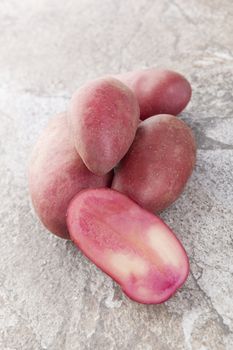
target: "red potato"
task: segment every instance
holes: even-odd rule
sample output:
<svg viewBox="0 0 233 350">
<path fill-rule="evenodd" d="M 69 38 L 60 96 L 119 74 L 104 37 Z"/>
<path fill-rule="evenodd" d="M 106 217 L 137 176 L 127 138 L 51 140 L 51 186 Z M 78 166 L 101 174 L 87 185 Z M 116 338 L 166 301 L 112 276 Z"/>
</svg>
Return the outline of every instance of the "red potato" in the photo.
<svg viewBox="0 0 233 350">
<path fill-rule="evenodd" d="M 70 127 L 73 137 L 76 149 L 89 170 L 98 175 L 103 175 L 110 171 L 122 158 L 126 153 L 134 139 L 139 120 L 139 108 L 137 100 L 132 91 L 119 81 L 110 77 L 98 79 L 90 82 L 85 85 L 76 92 L 71 99 L 69 115 L 70 123 Z"/>
<path fill-rule="evenodd" d="M 94 189 L 81 191 L 70 203 L 67 214 L 67 223 L 71 238 L 87 257 L 112 278 L 119 283 L 125 293 L 135 301 L 147 304 L 155 304 L 163 302 L 172 296 L 185 281 L 189 272 L 189 263 L 185 250 L 170 228 L 157 217 L 143 209 L 129 198 L 119 192 L 108 189 Z"/>
<path fill-rule="evenodd" d="M 136 96 L 138 100 L 140 108 L 140 118 L 143 120 L 154 115 L 161 114 L 168 114 L 177 115 L 184 109 L 190 100 L 192 90 L 189 82 L 185 78 L 185 77 L 178 73 L 173 71 L 153 68 L 135 71 L 115 76 L 132 90 Z"/>
<path fill-rule="evenodd" d="M 81 189 L 96 187 L 104 187 L 110 184 L 112 174 L 108 174 L 100 177 L 93 174 L 88 170 L 77 153 L 71 141 L 67 123 L 66 113 L 58 116 L 51 121 L 40 137 L 32 152 L 29 169 L 29 186 L 31 198 L 36 212 L 46 228 L 54 234 L 63 238 L 69 239 L 69 235 L 66 224 L 66 212 L 70 201 Z"/>
<path fill-rule="evenodd" d="M 173 203 L 182 192 L 187 181 L 191 174 L 195 164 L 196 152 L 195 141 L 190 128 L 182 121 L 171 115 L 159 115 L 150 118 L 144 121 L 139 125 L 135 139 L 130 149 L 127 154 L 116 169 L 112 184 L 112 188 L 121 192 L 127 195 L 143 207 L 153 212 L 159 212 L 163 210 Z"/>
</svg>

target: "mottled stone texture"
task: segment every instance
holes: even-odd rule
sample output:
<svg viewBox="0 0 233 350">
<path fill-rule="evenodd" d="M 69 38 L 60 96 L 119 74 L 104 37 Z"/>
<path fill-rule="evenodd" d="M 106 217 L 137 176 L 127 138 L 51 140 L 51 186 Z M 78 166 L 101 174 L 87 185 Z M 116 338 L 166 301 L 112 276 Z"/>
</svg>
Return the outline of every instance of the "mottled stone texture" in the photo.
<svg viewBox="0 0 233 350">
<path fill-rule="evenodd" d="M 116 350 L 215 350 L 233 350 L 233 113 L 232 89 L 233 85 L 233 40 L 232 36 L 233 8 L 232 0 L 166 0 L 68 0 L 64 1 L 50 0 L 0 0 L 0 190 L 1 196 L 0 223 L 0 350 L 82 350 L 87 349 Z M 35 217 L 29 201 L 26 174 L 27 159 L 32 145 L 49 118 L 55 113 L 66 109 L 70 94 L 86 80 L 108 73 L 115 73 L 153 65 L 164 66 L 179 70 L 191 80 L 193 88 L 193 100 L 181 117 L 194 129 L 198 142 L 198 154 L 197 167 L 184 193 L 178 201 L 161 216 L 177 233 L 186 248 L 191 261 L 191 273 L 186 284 L 170 301 L 158 306 L 146 306 L 137 304 L 127 299 L 113 282 L 85 259 L 73 245 L 48 234 Z"/>
</svg>

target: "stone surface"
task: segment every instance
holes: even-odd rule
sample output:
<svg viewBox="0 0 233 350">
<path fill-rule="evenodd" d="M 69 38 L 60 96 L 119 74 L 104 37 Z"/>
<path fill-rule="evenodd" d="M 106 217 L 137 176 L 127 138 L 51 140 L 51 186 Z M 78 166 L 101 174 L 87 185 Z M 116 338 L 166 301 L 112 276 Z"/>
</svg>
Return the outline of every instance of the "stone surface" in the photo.
<svg viewBox="0 0 233 350">
<path fill-rule="evenodd" d="M 116 0 L 69 0 L 65 1 L 47 0 L 34 1 L 0 0 L 0 188 L 1 194 L 0 221 L 0 350 L 78 350 L 91 349 L 176 350 L 232 350 L 233 344 L 233 115 L 232 87 L 233 83 L 233 40 L 232 36 L 233 8 L 232 0 L 166 0 Z M 48 234 L 35 217 L 29 201 L 27 183 L 27 161 L 30 150 L 39 133 L 53 114 L 66 109 L 71 93 L 86 80 L 108 73 L 116 73 L 154 65 L 175 69 L 186 75 L 193 85 L 193 100 L 181 117 L 194 129 L 198 143 L 198 157 L 196 169 L 183 195 L 162 216 L 178 235 L 187 250 L 191 263 L 191 272 L 186 285 L 171 299 L 160 306 L 146 306 L 137 304 L 127 299 L 113 282 L 84 258 L 71 242 L 66 242 Z"/>
</svg>

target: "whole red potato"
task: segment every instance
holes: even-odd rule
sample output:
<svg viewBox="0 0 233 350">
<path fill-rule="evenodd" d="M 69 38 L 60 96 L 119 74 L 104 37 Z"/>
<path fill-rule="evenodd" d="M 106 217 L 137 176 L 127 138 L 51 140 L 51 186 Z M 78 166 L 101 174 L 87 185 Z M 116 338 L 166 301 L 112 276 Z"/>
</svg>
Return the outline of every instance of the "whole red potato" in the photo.
<svg viewBox="0 0 233 350">
<path fill-rule="evenodd" d="M 196 147 L 194 138 L 191 130 L 182 120 L 170 115 L 159 115 L 151 117 L 140 123 L 135 139 L 128 152 L 116 169 L 112 184 L 112 188 L 121 192 L 127 195 L 138 203 L 143 207 L 153 212 L 159 212 L 163 210 L 173 203 L 182 192 L 187 181 L 191 174 L 195 164 L 196 154 Z"/>
<path fill-rule="evenodd" d="M 85 164 L 89 170 L 98 175 L 103 175 L 113 169 L 126 153 L 134 139 L 139 120 L 139 108 L 137 100 L 132 91 L 120 81 L 110 77 L 93 80 L 89 82 L 79 89 L 73 96 L 70 103 L 69 114 L 69 122 L 71 131 L 76 149 Z"/>
<path fill-rule="evenodd" d="M 154 68 L 135 71 L 115 76 L 116 78 L 120 80 L 132 90 L 137 97 L 140 108 L 140 118 L 143 120 L 154 115 L 161 114 L 166 114 L 177 115 L 184 109 L 190 100 L 192 92 L 190 84 L 184 76 L 174 71 Z"/>
<path fill-rule="evenodd" d="M 42 133 L 32 152 L 29 168 L 29 188 L 32 201 L 35 210 L 41 221 L 47 229 L 56 235 L 63 238 L 69 239 L 69 235 L 66 224 L 66 212 L 70 201 L 81 189 L 103 187 L 109 185 L 112 177 L 110 173 L 104 176 L 97 176 L 90 172 L 86 167 L 76 151 L 70 137 L 67 121 L 67 115 L 64 113 L 57 116 L 50 121 L 47 127 Z"/>
</svg>

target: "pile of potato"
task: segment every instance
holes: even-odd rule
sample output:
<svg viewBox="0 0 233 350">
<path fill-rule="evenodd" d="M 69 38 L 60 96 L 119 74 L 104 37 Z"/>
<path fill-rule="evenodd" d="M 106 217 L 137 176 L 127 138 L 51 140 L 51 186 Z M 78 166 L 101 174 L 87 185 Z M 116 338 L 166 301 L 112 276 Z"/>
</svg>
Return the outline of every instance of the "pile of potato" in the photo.
<svg viewBox="0 0 233 350">
<path fill-rule="evenodd" d="M 160 212 L 173 203 L 181 193 L 195 165 L 196 151 L 195 141 L 191 130 L 186 124 L 175 116 L 183 110 L 191 98 L 191 85 L 182 75 L 172 71 L 151 68 L 112 77 L 108 76 L 89 82 L 75 92 L 70 101 L 68 111 L 53 118 L 40 137 L 32 153 L 29 169 L 29 186 L 33 205 L 41 221 L 48 230 L 60 237 L 73 240 L 86 256 L 121 285 L 124 292 L 133 300 L 143 303 L 160 303 L 169 298 L 186 280 L 189 269 L 188 259 L 184 249 L 172 231 L 155 214 Z"/>
</svg>

